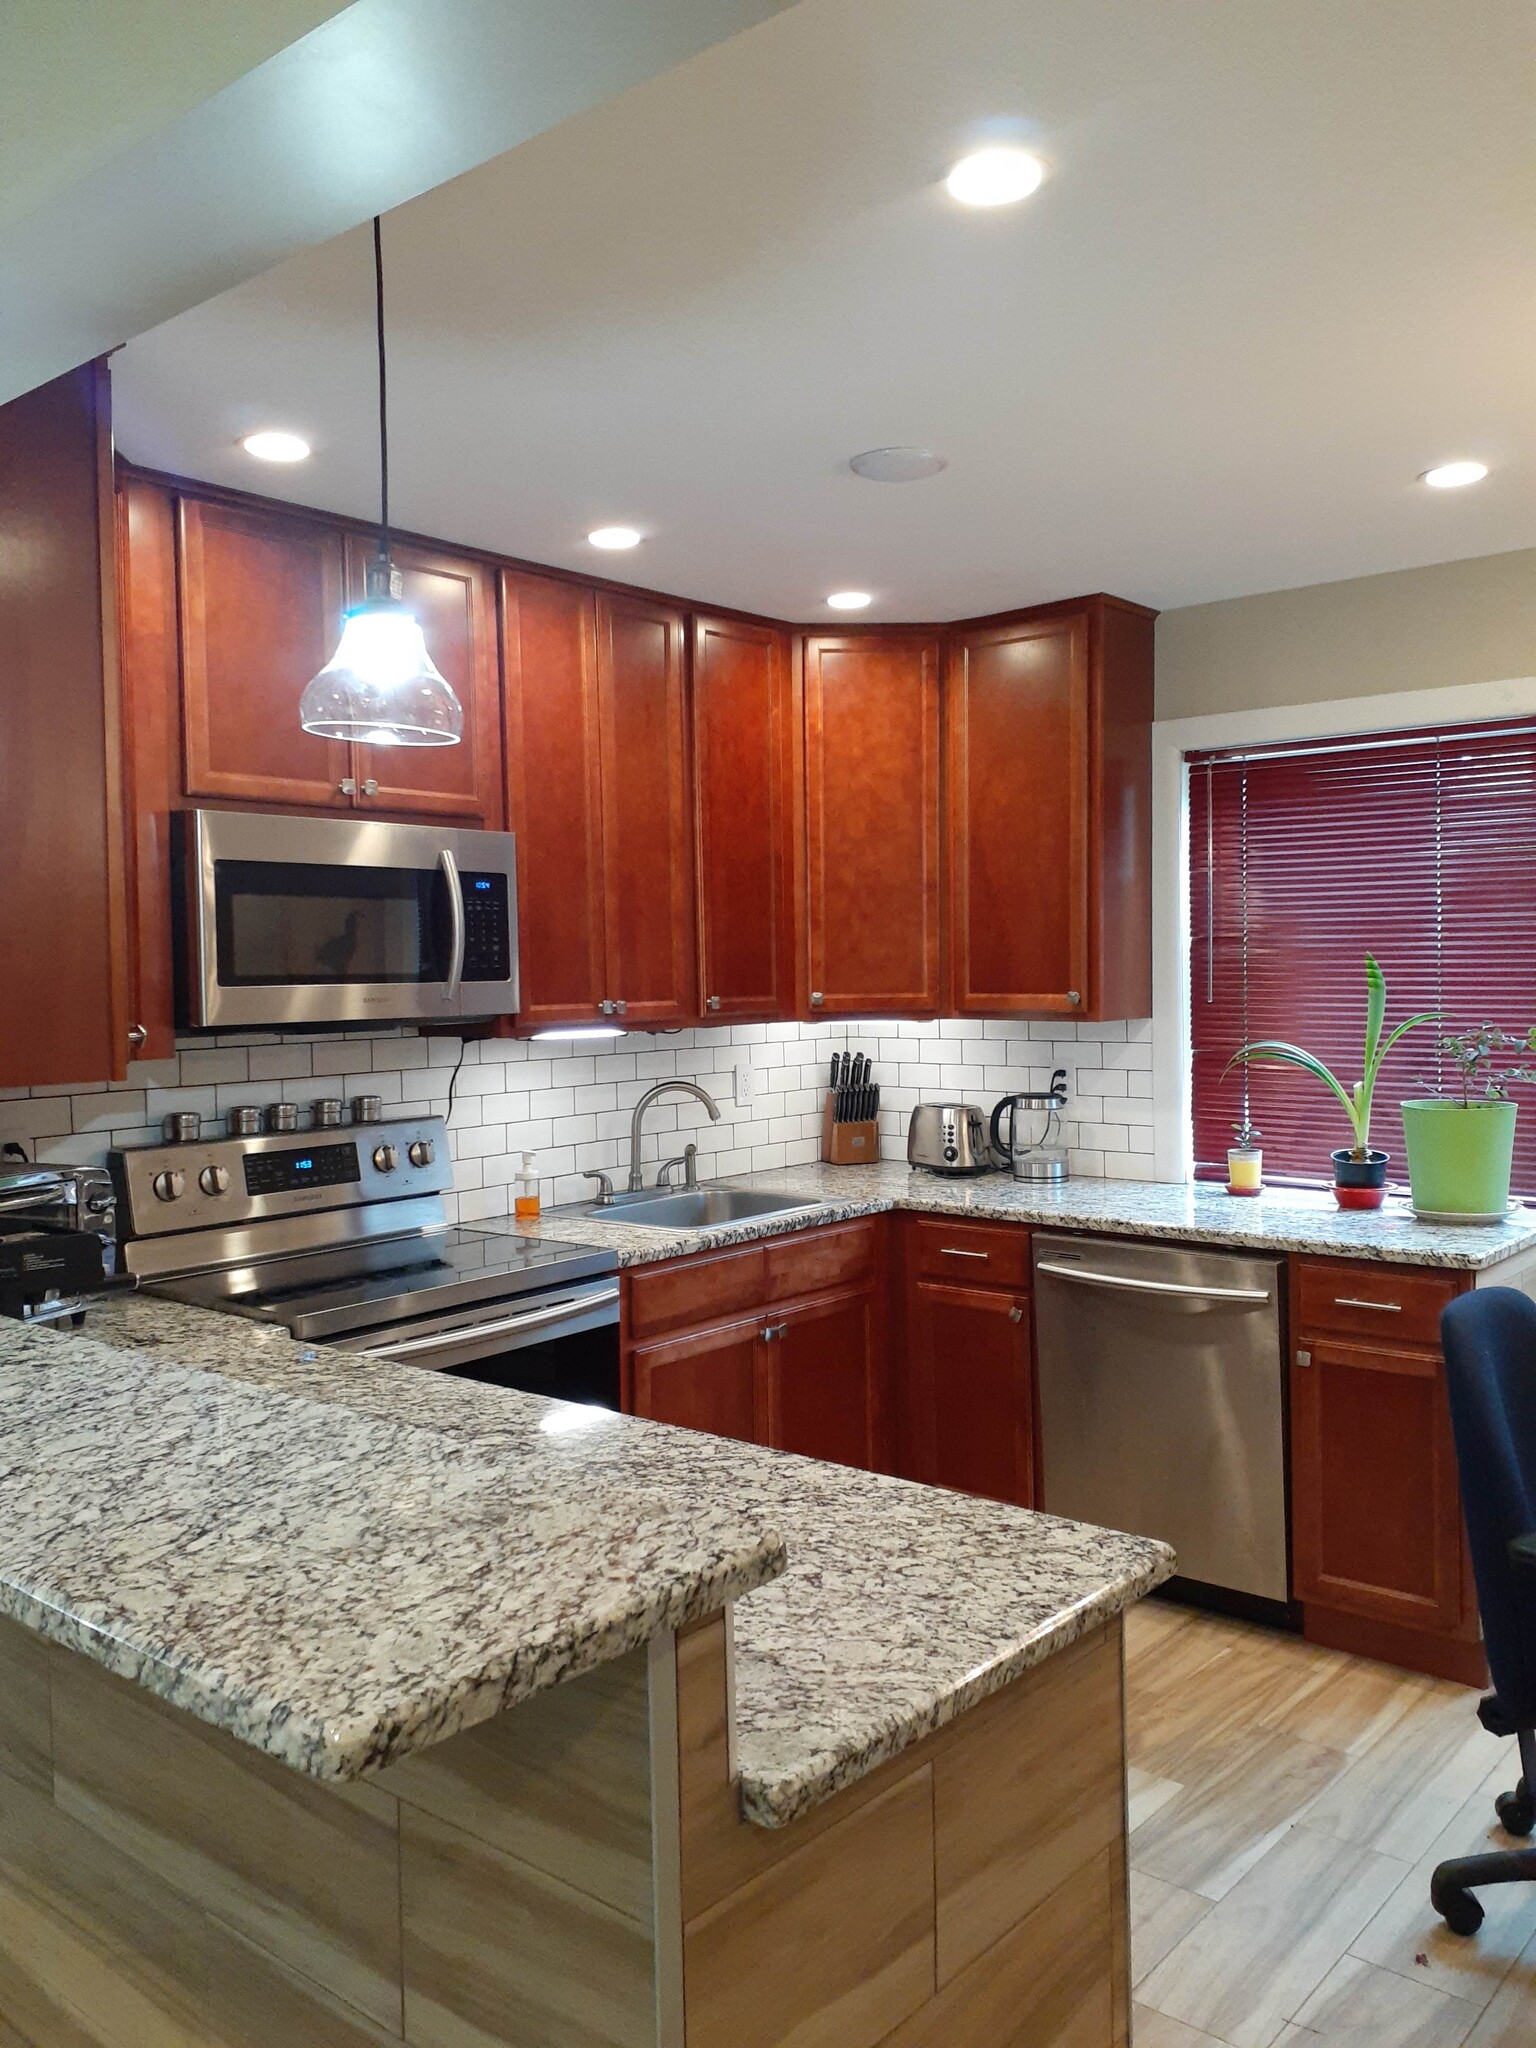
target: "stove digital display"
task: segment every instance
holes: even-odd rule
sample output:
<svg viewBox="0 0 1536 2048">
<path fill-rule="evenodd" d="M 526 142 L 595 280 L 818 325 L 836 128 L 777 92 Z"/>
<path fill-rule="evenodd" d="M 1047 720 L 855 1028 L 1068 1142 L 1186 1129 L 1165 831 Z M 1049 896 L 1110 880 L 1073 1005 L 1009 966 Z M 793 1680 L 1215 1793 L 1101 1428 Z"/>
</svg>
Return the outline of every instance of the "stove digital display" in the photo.
<svg viewBox="0 0 1536 2048">
<path fill-rule="evenodd" d="M 247 1196 L 258 1196 L 298 1191 L 313 1187 L 357 1184 L 361 1178 L 357 1147 L 354 1141 L 323 1146 L 247 1155 L 243 1162 Z"/>
</svg>

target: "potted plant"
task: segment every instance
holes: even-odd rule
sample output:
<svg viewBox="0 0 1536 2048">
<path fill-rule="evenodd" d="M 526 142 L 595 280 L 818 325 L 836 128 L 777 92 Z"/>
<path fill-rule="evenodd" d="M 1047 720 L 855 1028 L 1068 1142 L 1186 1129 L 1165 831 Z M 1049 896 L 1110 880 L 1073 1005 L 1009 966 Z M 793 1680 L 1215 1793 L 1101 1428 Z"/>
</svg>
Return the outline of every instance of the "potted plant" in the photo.
<svg viewBox="0 0 1536 2048">
<path fill-rule="evenodd" d="M 1233 1125 L 1236 1143 L 1228 1148 L 1228 1193 L 1239 1196 L 1256 1196 L 1262 1192 L 1262 1134 L 1245 1116 L 1242 1121 Z"/>
<path fill-rule="evenodd" d="M 1401 1104 L 1414 1208 L 1427 1215 L 1502 1218 L 1508 1207 L 1517 1106 L 1507 1095 L 1511 1084 L 1536 1082 L 1536 1068 L 1519 1062 L 1519 1055 L 1536 1052 L 1536 1026 L 1520 1035 L 1489 1023 L 1440 1039 L 1439 1052 L 1453 1067 L 1459 1080 L 1459 1100 L 1434 1096 Z"/>
<path fill-rule="evenodd" d="M 1355 1142 L 1332 1152 L 1335 1199 L 1344 1208 L 1379 1208 L 1384 1200 L 1388 1154 L 1370 1148 L 1370 1124 L 1374 1091 L 1384 1058 L 1408 1031 L 1438 1018 L 1439 1012 L 1418 1012 L 1384 1036 L 1387 994 L 1384 974 L 1374 957 L 1365 955 L 1367 1006 L 1361 1078 L 1348 1089 L 1318 1057 L 1295 1045 L 1279 1040 L 1255 1041 L 1239 1049 L 1227 1066 L 1252 1063 L 1294 1066 L 1320 1080 L 1336 1095 L 1348 1118 Z"/>
</svg>

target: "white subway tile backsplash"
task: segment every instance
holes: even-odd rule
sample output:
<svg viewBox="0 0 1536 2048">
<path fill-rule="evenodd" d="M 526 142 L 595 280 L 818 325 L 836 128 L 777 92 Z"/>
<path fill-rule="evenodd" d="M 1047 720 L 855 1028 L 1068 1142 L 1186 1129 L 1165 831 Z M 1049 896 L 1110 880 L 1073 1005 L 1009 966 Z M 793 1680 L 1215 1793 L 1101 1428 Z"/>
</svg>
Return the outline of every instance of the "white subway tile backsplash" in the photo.
<svg viewBox="0 0 1536 2048">
<path fill-rule="evenodd" d="M 583 1170 L 628 1171 L 631 1111 L 655 1080 L 694 1079 L 718 1100 L 720 1121 L 688 1095 L 664 1097 L 648 1113 L 643 1153 L 651 1179 L 657 1161 L 694 1142 L 706 1173 L 724 1175 L 815 1160 L 831 1053 L 845 1050 L 869 1054 L 882 1089 L 881 1144 L 886 1157 L 903 1158 L 909 1112 L 922 1100 L 958 1098 L 988 1108 L 999 1094 L 1046 1089 L 1055 1067 L 1067 1070 L 1069 1099 L 1058 1134 L 1080 1176 L 1152 1177 L 1153 1082 L 1151 1026 L 1146 1020 L 1097 1025 L 1022 1019 L 873 1020 L 862 1024 L 747 1024 L 654 1035 L 636 1032 L 595 1050 L 589 1042 L 419 1037 L 410 1031 L 231 1035 L 231 1041 L 188 1040 L 171 1060 L 133 1063 L 123 1084 L 0 1093 L 0 1137 L 41 1158 L 98 1161 L 112 1142 L 156 1142 L 164 1114 L 187 1109 L 211 1119 L 238 1103 L 307 1102 L 313 1095 L 379 1094 L 389 1114 L 445 1114 L 450 1074 L 459 1065 L 450 1130 L 458 1189 L 450 1209 L 463 1222 L 505 1213 L 523 1150 L 538 1152 L 545 1202 L 590 1197 Z M 735 1102 L 735 1069 L 750 1066 L 753 1099 Z"/>
</svg>

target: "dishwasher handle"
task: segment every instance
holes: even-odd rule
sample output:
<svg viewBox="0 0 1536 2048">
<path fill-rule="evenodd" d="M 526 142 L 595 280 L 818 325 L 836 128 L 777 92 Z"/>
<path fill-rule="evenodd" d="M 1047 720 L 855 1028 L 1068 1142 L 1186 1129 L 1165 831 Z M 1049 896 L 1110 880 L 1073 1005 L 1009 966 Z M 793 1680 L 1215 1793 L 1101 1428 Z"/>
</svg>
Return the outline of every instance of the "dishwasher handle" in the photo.
<svg viewBox="0 0 1536 2048">
<path fill-rule="evenodd" d="M 1077 1282 L 1081 1284 L 1156 1296 L 1258 1304 L 1267 1304 L 1272 1298 L 1269 1289 L 1228 1288 L 1171 1282 L 1156 1282 L 1127 1276 L 1115 1275 L 1041 1261 L 1036 1268 L 1037 1273 Z"/>
</svg>

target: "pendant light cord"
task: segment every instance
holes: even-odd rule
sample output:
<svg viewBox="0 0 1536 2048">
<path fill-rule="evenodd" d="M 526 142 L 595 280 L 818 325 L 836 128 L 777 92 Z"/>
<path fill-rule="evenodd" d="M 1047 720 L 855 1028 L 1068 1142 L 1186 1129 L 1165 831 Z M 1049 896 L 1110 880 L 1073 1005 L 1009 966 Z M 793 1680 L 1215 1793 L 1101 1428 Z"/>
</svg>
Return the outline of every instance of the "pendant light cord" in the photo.
<svg viewBox="0 0 1536 2048">
<path fill-rule="evenodd" d="M 373 216 L 373 239 L 376 293 L 376 332 L 377 346 L 381 500 L 378 557 L 382 563 L 389 558 L 389 475 L 387 429 L 387 382 L 383 267 L 380 216 Z"/>
</svg>

